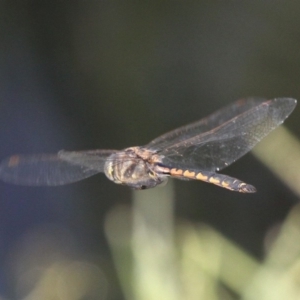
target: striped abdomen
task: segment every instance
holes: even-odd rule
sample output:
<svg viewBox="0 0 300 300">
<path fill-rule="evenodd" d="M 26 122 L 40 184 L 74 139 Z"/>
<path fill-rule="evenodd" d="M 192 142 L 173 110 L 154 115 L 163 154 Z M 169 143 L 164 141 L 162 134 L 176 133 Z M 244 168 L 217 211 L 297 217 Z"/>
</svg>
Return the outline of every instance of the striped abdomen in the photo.
<svg viewBox="0 0 300 300">
<path fill-rule="evenodd" d="M 234 191 L 245 193 L 252 193 L 256 192 L 255 187 L 242 181 L 232 177 L 222 174 L 206 171 L 185 170 L 183 169 L 172 168 L 169 170 L 170 176 L 175 178 L 200 180 L 217 185 L 224 188 Z"/>
</svg>

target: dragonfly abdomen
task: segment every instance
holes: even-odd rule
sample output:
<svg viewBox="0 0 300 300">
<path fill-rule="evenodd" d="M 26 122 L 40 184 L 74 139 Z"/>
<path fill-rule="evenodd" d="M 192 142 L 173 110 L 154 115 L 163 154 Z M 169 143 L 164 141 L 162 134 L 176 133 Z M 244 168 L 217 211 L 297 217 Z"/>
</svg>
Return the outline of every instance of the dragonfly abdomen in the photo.
<svg viewBox="0 0 300 300">
<path fill-rule="evenodd" d="M 190 179 L 199 180 L 214 184 L 221 187 L 234 191 L 245 193 L 252 193 L 256 192 L 255 187 L 240 180 L 229 176 L 228 175 L 220 174 L 208 171 L 201 171 L 186 169 L 171 168 L 169 172 L 171 176 L 176 178 L 183 179 Z"/>
</svg>

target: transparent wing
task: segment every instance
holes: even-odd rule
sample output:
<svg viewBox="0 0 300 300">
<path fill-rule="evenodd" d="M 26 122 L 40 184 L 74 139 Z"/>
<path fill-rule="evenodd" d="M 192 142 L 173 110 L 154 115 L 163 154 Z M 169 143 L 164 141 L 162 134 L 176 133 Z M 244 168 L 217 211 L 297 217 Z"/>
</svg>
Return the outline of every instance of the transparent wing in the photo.
<svg viewBox="0 0 300 300">
<path fill-rule="evenodd" d="M 195 122 L 182 127 L 178 128 L 158 137 L 150 142 L 146 147 L 157 150 L 166 148 L 174 144 L 196 136 L 202 133 L 204 133 L 216 128 L 230 120 L 234 117 L 243 113 L 248 110 L 257 106 L 267 100 L 266 99 L 258 98 L 249 98 L 245 99 L 241 99 L 232 104 L 220 109 L 207 117 Z"/>
<path fill-rule="evenodd" d="M 63 185 L 81 180 L 103 171 L 105 161 L 108 156 L 115 152 L 114 150 L 93 150 L 91 151 L 81 151 L 75 152 L 61 151 L 56 154 L 17 155 L 12 156 L 4 160 L 0 164 L 0 179 L 6 182 L 23 185 L 38 186 L 46 186 Z"/>
<path fill-rule="evenodd" d="M 58 156 L 61 160 L 69 162 L 73 164 L 79 165 L 102 172 L 104 171 L 104 165 L 107 158 L 112 154 L 117 152 L 117 150 L 105 150 L 100 149 L 100 150 L 77 151 L 66 151 L 62 150 L 58 152 Z"/>
<path fill-rule="evenodd" d="M 297 103 L 295 99 L 285 98 L 279 98 L 262 102 L 251 99 L 236 103 L 222 111 L 226 113 L 226 117 L 222 117 L 220 113 L 222 110 L 201 121 L 176 130 L 171 133 L 173 143 L 158 153 L 164 156 L 162 163 L 170 166 L 187 167 L 198 167 L 204 170 L 217 171 L 222 169 L 229 165 L 249 151 L 263 138 L 280 124 L 288 117 L 295 107 Z M 202 132 L 203 128 L 208 128 L 208 131 Z M 160 145 L 164 142 L 161 140 Z"/>
</svg>

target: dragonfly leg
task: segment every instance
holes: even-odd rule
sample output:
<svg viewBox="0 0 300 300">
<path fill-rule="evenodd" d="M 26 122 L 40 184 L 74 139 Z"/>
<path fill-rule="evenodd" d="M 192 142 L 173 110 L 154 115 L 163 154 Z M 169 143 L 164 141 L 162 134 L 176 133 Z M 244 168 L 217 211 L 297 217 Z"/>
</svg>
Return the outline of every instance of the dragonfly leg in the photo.
<svg viewBox="0 0 300 300">
<path fill-rule="evenodd" d="M 227 175 L 215 173 L 207 171 L 200 171 L 202 172 L 191 170 L 186 170 L 173 168 L 169 171 L 171 176 L 176 178 L 183 179 L 189 179 L 200 180 L 217 185 L 218 186 L 234 191 L 245 193 L 253 193 L 257 191 L 255 187 L 240 180 Z"/>
</svg>

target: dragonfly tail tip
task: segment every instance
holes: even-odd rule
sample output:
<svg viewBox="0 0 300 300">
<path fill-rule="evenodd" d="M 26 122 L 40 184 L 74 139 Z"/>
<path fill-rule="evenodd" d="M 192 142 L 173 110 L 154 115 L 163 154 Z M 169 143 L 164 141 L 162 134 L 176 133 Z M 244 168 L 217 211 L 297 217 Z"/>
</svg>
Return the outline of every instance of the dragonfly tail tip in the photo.
<svg viewBox="0 0 300 300">
<path fill-rule="evenodd" d="M 257 191 L 255 187 L 249 184 L 246 184 L 242 186 L 240 192 L 247 193 L 255 193 Z"/>
</svg>

